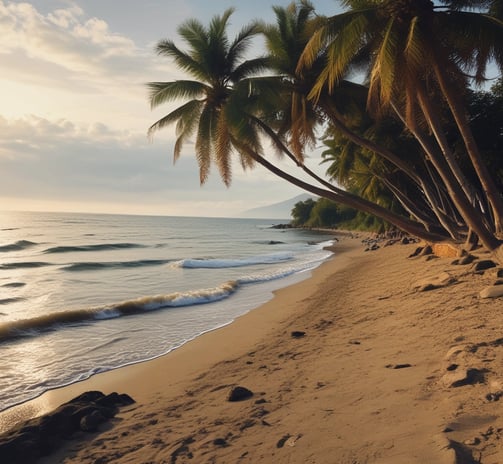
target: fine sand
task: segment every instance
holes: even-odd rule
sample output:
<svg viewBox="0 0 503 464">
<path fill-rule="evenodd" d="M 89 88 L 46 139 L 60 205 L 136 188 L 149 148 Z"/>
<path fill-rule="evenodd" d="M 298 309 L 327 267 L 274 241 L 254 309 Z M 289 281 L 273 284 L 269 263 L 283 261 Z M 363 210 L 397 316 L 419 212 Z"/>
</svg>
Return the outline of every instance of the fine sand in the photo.
<svg viewBox="0 0 503 464">
<path fill-rule="evenodd" d="M 98 433 L 76 435 L 59 451 L 42 460 L 41 464 L 64 463 L 102 464 L 107 463 L 157 464 L 166 463 L 264 463 L 315 464 L 503 463 L 503 397 L 503 347 L 503 298 L 480 298 L 480 292 L 497 281 L 497 269 L 476 272 L 472 264 L 453 265 L 453 258 L 409 257 L 418 246 L 397 244 L 366 253 L 360 239 L 342 235 L 335 247 L 335 257 L 315 270 L 312 277 L 276 293 L 274 299 L 228 326 L 209 333 L 160 358 L 93 377 L 88 381 L 56 390 L 0 416 L 3 423 L 13 424 L 16 419 L 47 411 L 87 390 L 127 393 L 137 401 L 124 409 Z M 238 402 L 226 401 L 231 388 L 239 385 L 252 390 L 254 397 Z M 294 331 L 305 332 L 304 336 L 292 337 Z"/>
</svg>

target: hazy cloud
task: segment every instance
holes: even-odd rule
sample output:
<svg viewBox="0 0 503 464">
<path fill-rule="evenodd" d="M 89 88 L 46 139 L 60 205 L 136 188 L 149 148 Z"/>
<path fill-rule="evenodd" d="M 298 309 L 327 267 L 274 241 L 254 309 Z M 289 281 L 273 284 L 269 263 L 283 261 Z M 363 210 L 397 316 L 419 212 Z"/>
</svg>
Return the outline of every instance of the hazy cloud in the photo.
<svg viewBox="0 0 503 464">
<path fill-rule="evenodd" d="M 43 205 L 43 201 L 70 201 L 95 205 L 109 203 L 117 212 L 117 205 L 123 204 L 126 212 L 136 204 L 136 213 L 143 207 L 168 214 L 221 214 L 234 214 L 245 209 L 282 200 L 299 192 L 265 172 L 242 173 L 236 163 L 232 189 L 223 186 L 215 169 L 205 188 L 200 189 L 197 165 L 190 144 L 176 166 L 171 165 L 174 129 L 157 134 L 152 143 L 146 137 L 147 128 L 171 108 L 166 107 L 150 111 L 145 82 L 177 79 L 182 75 L 166 59 L 157 57 L 151 47 L 156 39 L 175 36 L 174 27 L 186 13 L 205 21 L 211 17 L 201 9 L 208 7 L 208 2 L 200 2 L 199 10 L 191 9 L 199 2 L 191 2 L 170 15 L 171 6 L 156 0 L 114 2 L 114 8 L 107 2 L 91 0 L 84 2 L 53 0 L 37 0 L 32 3 L 0 0 L 0 27 L 2 34 L 0 88 L 0 197 L 7 201 L 24 198 L 23 208 L 29 208 L 29 198 Z M 146 36 L 143 30 L 133 35 L 123 31 L 135 24 L 135 11 L 141 11 L 139 28 L 149 27 L 148 17 L 156 17 L 150 23 L 164 30 L 150 32 L 152 39 L 141 46 L 130 37 Z M 120 34 L 110 26 L 111 22 L 122 27 Z M 211 8 L 221 12 L 226 9 L 212 3 Z M 93 6 L 93 15 L 84 9 L 89 5 Z M 109 13 L 109 17 L 99 15 L 100 11 Z"/>
</svg>

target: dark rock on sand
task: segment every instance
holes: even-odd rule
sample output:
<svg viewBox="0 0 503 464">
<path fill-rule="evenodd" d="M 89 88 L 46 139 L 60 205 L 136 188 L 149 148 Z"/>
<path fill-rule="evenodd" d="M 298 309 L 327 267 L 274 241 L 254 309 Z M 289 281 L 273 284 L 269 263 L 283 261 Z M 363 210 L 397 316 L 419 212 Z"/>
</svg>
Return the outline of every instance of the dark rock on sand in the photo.
<svg viewBox="0 0 503 464">
<path fill-rule="evenodd" d="M 468 255 L 462 257 L 459 261 L 460 266 L 461 265 L 465 265 L 470 264 L 477 259 L 474 255 L 470 254 L 466 254 Z"/>
<path fill-rule="evenodd" d="M 473 271 L 477 272 L 479 271 L 483 271 L 492 268 L 496 267 L 496 263 L 495 263 L 491 260 L 481 260 L 476 262 L 473 266 Z"/>
<path fill-rule="evenodd" d="M 62 405 L 55 410 L 47 414 L 27 421 L 0 435 L 0 462 L 12 464 L 30 464 L 35 462 L 40 458 L 49 454 L 55 450 L 63 440 L 69 438 L 78 431 L 93 432 L 97 430 L 99 425 L 111 418 L 117 413 L 118 407 L 134 403 L 133 399 L 127 395 L 119 395 L 115 393 L 106 396 L 102 393 L 97 391 L 91 391 L 83 394 Z"/>
<path fill-rule="evenodd" d="M 279 440 L 278 441 L 276 445 L 277 448 L 282 448 L 285 444 L 285 443 L 291 436 L 290 434 L 286 434 Z"/>
<path fill-rule="evenodd" d="M 410 258 L 415 257 L 419 255 L 423 249 L 423 247 L 417 247 L 414 252 L 409 255 L 408 257 Z"/>
<path fill-rule="evenodd" d="M 292 331 L 291 333 L 291 337 L 294 338 L 301 338 L 305 336 L 306 334 L 306 332 L 302 331 Z"/>
<path fill-rule="evenodd" d="M 490 402 L 499 401 L 499 400 L 503 395 L 503 391 L 500 390 L 495 392 L 489 393 L 486 396 L 486 400 Z"/>
<path fill-rule="evenodd" d="M 412 367 L 412 365 L 408 363 L 402 363 L 400 364 L 390 364 L 386 365 L 386 368 L 393 369 L 403 369 Z"/>
<path fill-rule="evenodd" d="M 224 447 L 228 446 L 227 441 L 223 438 L 217 438 L 213 440 L 213 444 L 216 446 Z"/>
<path fill-rule="evenodd" d="M 230 392 L 227 400 L 230 402 L 236 402 L 245 400 L 250 398 L 253 396 L 253 392 L 245 387 L 239 386 L 235 386 Z"/>
</svg>

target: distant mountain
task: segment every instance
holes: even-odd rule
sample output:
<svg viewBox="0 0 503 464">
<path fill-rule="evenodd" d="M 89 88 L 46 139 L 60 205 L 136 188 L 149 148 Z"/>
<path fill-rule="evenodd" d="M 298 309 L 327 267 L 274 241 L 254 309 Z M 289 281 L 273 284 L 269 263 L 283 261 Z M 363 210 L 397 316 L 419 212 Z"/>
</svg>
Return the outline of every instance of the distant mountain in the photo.
<svg viewBox="0 0 503 464">
<path fill-rule="evenodd" d="M 288 200 L 262 207 L 259 207 L 247 210 L 239 214 L 239 217 L 248 218 L 275 219 L 283 219 L 287 221 L 291 221 L 291 211 L 296 203 L 303 201 L 305 201 L 310 198 L 316 200 L 317 198 L 306 193 L 307 194 L 301 194 Z"/>
</svg>

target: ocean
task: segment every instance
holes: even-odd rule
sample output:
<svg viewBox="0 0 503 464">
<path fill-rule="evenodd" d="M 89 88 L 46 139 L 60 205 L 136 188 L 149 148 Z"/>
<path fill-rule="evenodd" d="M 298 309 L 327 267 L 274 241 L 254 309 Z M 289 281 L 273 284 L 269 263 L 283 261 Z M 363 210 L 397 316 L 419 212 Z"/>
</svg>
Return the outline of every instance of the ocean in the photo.
<svg viewBox="0 0 503 464">
<path fill-rule="evenodd" d="M 203 333 L 230 323 L 237 317 L 271 299 L 273 291 L 308 277 L 310 272 L 332 254 L 323 248 L 331 243 L 333 236 L 313 231 L 271 228 L 282 221 L 250 219 L 205 218 L 58 213 L 0 212 L 0 345 L 2 364 L 0 371 L 0 411 L 34 398 L 48 390 L 80 381 L 98 373 L 161 356 Z"/>
</svg>

